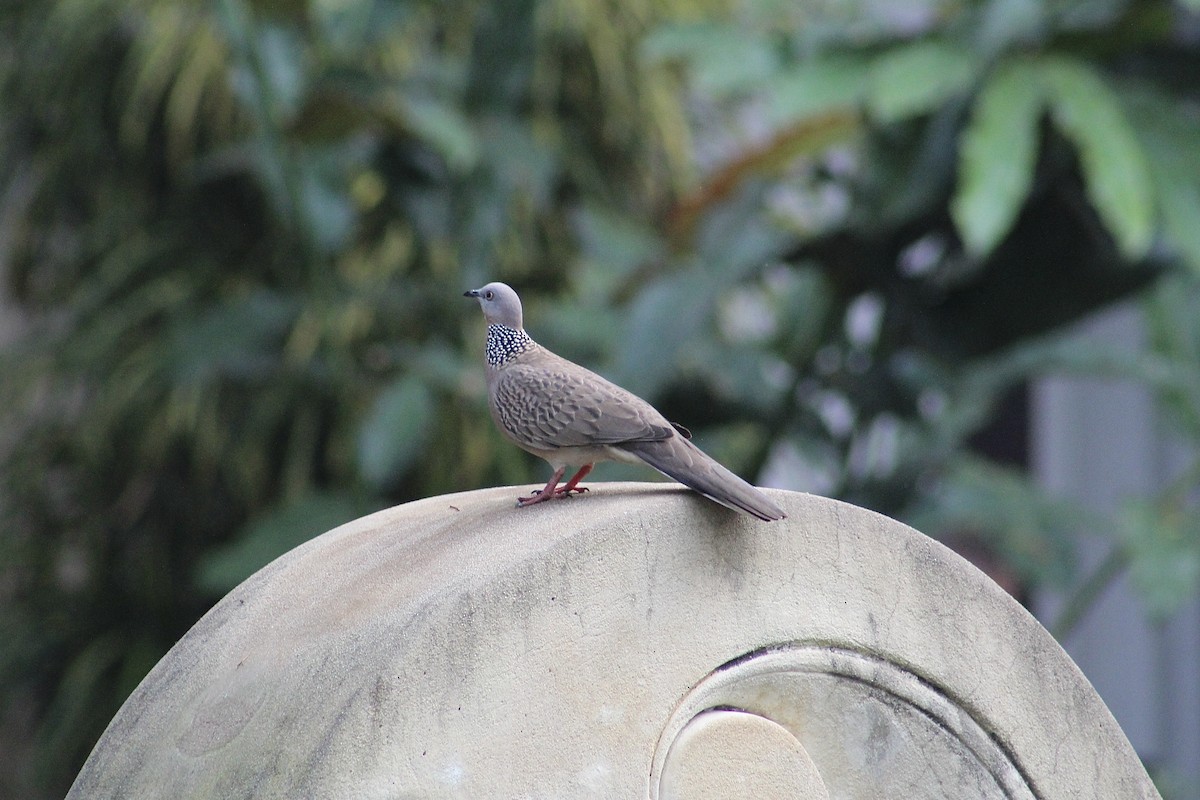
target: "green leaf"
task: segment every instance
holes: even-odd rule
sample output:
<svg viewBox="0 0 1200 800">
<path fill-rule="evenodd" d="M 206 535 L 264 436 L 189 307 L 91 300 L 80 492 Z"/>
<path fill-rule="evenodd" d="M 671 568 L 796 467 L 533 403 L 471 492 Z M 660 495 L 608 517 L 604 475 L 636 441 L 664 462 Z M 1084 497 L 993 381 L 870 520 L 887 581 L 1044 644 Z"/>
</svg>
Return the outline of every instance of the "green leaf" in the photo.
<svg viewBox="0 0 1200 800">
<path fill-rule="evenodd" d="M 728 94 L 756 86 L 778 69 L 778 60 L 775 50 L 767 39 L 759 34 L 739 26 L 702 23 L 664 26 L 655 31 L 643 41 L 642 55 L 650 63 L 677 60 L 686 61 L 696 86 L 715 95 Z"/>
<path fill-rule="evenodd" d="M 756 191 L 745 191 L 712 209 L 701 218 L 695 236 L 696 252 L 703 254 L 698 263 L 700 268 L 710 275 L 716 284 L 730 285 L 762 269 L 765 264 L 771 263 L 784 256 L 790 241 L 788 233 L 761 212 L 761 195 Z"/>
<path fill-rule="evenodd" d="M 555 182 L 559 176 L 557 159 L 548 152 L 544 142 L 536 134 L 519 121 L 509 118 L 491 118 L 479 124 L 478 134 L 481 144 L 480 162 L 493 172 L 496 183 L 497 199 L 504 198 L 507 203 L 518 197 L 540 210 L 557 203 L 554 192 L 560 188 Z"/>
<path fill-rule="evenodd" d="M 461 389 L 465 374 L 476 375 L 480 369 L 476 357 L 467 358 L 461 348 L 452 346 L 441 340 L 433 339 L 417 345 L 405 344 L 400 349 L 401 356 L 399 361 L 426 385 L 432 389 L 452 393 Z"/>
<path fill-rule="evenodd" d="M 1148 382 L 1157 391 L 1159 401 L 1175 418 L 1179 433 L 1200 441 L 1200 289 L 1193 274 L 1185 273 L 1164 279 L 1143 305 L 1150 336 L 1151 353 L 1141 353 L 1141 360 L 1162 363 L 1162 377 Z"/>
<path fill-rule="evenodd" d="M 1200 189 L 1200 183 L 1188 179 L 1187 175 L 1165 168 L 1160 162 L 1152 165 L 1158 197 L 1158 205 L 1162 209 L 1164 231 L 1196 273 L 1200 274 Z"/>
<path fill-rule="evenodd" d="M 883 122 L 895 121 L 931 111 L 948 98 L 964 91 L 975 77 L 978 67 L 978 59 L 973 53 L 959 46 L 937 41 L 922 41 L 893 50 L 877 58 L 871 66 L 867 102 L 873 116 Z"/>
<path fill-rule="evenodd" d="M 247 524 L 232 542 L 209 552 L 199 561 L 196 572 L 196 582 L 201 589 L 214 594 L 224 594 L 276 558 L 316 536 L 354 519 L 372 510 L 367 503 L 345 495 L 314 493 L 272 508 Z"/>
<path fill-rule="evenodd" d="M 559 354 L 581 363 L 598 363 L 622 336 L 621 325 L 624 317 L 605 300 L 608 295 L 601 291 L 590 293 L 586 282 L 580 281 L 583 285 L 576 298 L 566 297 L 537 306 L 536 326 L 538 340 L 550 343 Z M 473 371 L 479 368 L 472 365 Z"/>
<path fill-rule="evenodd" d="M 764 426 L 751 422 L 743 422 L 710 427 L 694 433 L 694 443 L 737 474 L 754 479 L 748 472 L 768 435 Z"/>
<path fill-rule="evenodd" d="M 1041 66 L 1042 83 L 1046 89 L 1053 120 L 1058 128 L 1077 148 L 1090 199 L 1127 258 L 1135 259 L 1147 254 L 1154 232 L 1154 207 L 1152 187 L 1145 154 L 1116 96 L 1105 80 L 1091 67 L 1083 62 L 1062 58 L 1046 59 Z"/>
<path fill-rule="evenodd" d="M 71 657 L 60 679 L 37 733 L 40 746 L 36 750 L 39 758 L 51 759 L 56 755 L 68 753 L 73 757 L 82 756 L 89 746 L 88 732 L 97 722 L 92 718 L 100 711 L 92 698 L 103 695 L 111 672 L 119 666 L 127 644 L 119 631 L 110 630 L 97 635 Z M 38 764 L 43 770 L 52 768 L 52 763 Z"/>
<path fill-rule="evenodd" d="M 405 124 L 417 135 L 438 151 L 452 170 L 461 173 L 469 171 L 479 160 L 480 148 L 469 121 L 458 109 L 437 101 L 406 98 L 403 102 Z"/>
<path fill-rule="evenodd" d="M 921 499 L 905 521 L 918 529 L 937 536 L 976 536 L 994 547 L 1003 560 L 1026 580 L 1038 584 L 1065 585 L 1073 574 L 1075 561 L 1073 540 L 1079 530 L 1093 529 L 1100 523 L 1083 509 L 1065 501 L 1048 497 L 1023 474 L 976 457 L 962 456 L 953 461 L 946 473 L 928 495 Z"/>
<path fill-rule="evenodd" d="M 279 365 L 283 339 L 297 312 L 297 306 L 290 299 L 266 290 L 260 290 L 243 297 L 229 300 L 205 311 L 201 315 L 177 318 L 171 327 L 169 341 L 171 370 L 181 383 L 202 383 L 221 375 L 262 380 L 272 374 Z"/>
<path fill-rule="evenodd" d="M 302 170 L 301 195 L 303 217 L 313 238 L 322 251 L 330 254 L 338 252 L 345 246 L 353 231 L 356 220 L 356 208 L 347 190 L 336 185 L 343 176 L 325 176 L 310 163 Z"/>
<path fill-rule="evenodd" d="M 1197 132 L 1200 128 L 1200 115 L 1192 108 L 1178 102 L 1177 98 L 1149 90 L 1129 93 L 1126 97 L 1130 118 L 1145 149 L 1156 195 L 1157 207 L 1161 210 L 1163 231 L 1167 239 L 1195 272 L 1200 275 L 1200 189 L 1200 150 L 1197 146 Z"/>
<path fill-rule="evenodd" d="M 835 109 L 857 106 L 862 102 L 866 89 L 870 66 L 866 58 L 849 55 L 842 55 L 807 61 L 795 68 L 781 71 L 765 85 L 769 111 L 773 120 L 779 123 L 789 123 Z"/>
<path fill-rule="evenodd" d="M 772 74 L 778 66 L 773 51 L 767 43 L 757 38 L 747 37 L 740 31 L 730 31 L 728 35 L 717 40 L 712 47 L 693 59 L 694 76 L 698 87 L 715 95 L 726 95 L 754 87 Z"/>
<path fill-rule="evenodd" d="M 819 268 L 807 263 L 801 263 L 786 271 L 773 274 L 768 282 L 773 301 L 781 320 L 778 337 L 784 357 L 792 363 L 808 363 L 821 345 L 831 312 L 835 308 L 834 289 L 826 275 Z"/>
<path fill-rule="evenodd" d="M 143 636 L 128 644 L 122 656 L 120 668 L 116 678 L 115 693 L 120 697 L 128 697 L 164 655 L 166 645 L 156 641 L 151 636 Z"/>
<path fill-rule="evenodd" d="M 268 23 L 258 27 L 258 35 L 254 42 L 258 68 L 265 83 L 255 85 L 255 99 L 279 118 L 290 116 L 298 107 L 304 92 L 307 77 L 305 69 L 308 65 L 305 55 L 303 42 L 294 29 L 279 25 Z"/>
<path fill-rule="evenodd" d="M 713 41 L 723 36 L 723 26 L 713 23 L 679 23 L 659 26 L 642 40 L 641 56 L 647 63 L 654 64 L 675 60 L 690 61 L 695 55 L 711 45 Z"/>
<path fill-rule="evenodd" d="M 573 216 L 574 228 L 580 241 L 583 257 L 596 268 L 580 271 L 578 279 L 588 284 L 582 288 L 602 295 L 612 291 L 638 268 L 652 259 L 661 257 L 663 248 L 662 241 L 645 222 L 596 204 L 587 204 Z"/>
<path fill-rule="evenodd" d="M 714 280 L 696 267 L 667 277 L 639 291 L 628 311 L 628 320 L 619 328 L 625 333 L 616 346 L 615 382 L 641 396 L 651 397 L 665 385 L 677 370 L 684 350 L 704 350 L 707 346 L 707 321 L 712 312 Z"/>
<path fill-rule="evenodd" d="M 415 15 L 416 10 L 407 5 L 375 2 L 350 3 L 338 2 L 302 2 L 302 15 L 312 27 L 315 38 L 342 60 L 348 61 L 360 57 L 362 53 L 372 52 L 371 46 L 396 35 L 396 28 Z"/>
<path fill-rule="evenodd" d="M 953 219 L 968 250 L 977 256 L 988 254 L 1011 229 L 1031 187 L 1037 154 L 1039 120 L 1043 99 L 1034 71 L 1026 64 L 1018 62 L 1003 66 L 988 80 L 975 103 L 969 123 L 963 133 L 959 151 L 958 186 L 950 207 Z"/>
<path fill-rule="evenodd" d="M 1014 45 L 1035 43 L 1044 37 L 1047 25 L 1047 10 L 1043 0 L 988 0 L 983 9 L 980 21 L 974 32 L 973 38 L 985 58 L 1013 49 Z"/>
<path fill-rule="evenodd" d="M 431 421 L 435 410 L 434 399 L 423 381 L 410 374 L 399 379 L 380 393 L 362 424 L 358 439 L 358 465 L 363 478 L 376 489 L 385 489 L 416 463 L 432 432 Z"/>
<path fill-rule="evenodd" d="M 1200 519 L 1174 511 L 1161 509 L 1149 501 L 1138 500 L 1128 503 L 1122 510 L 1120 521 L 1121 538 L 1130 556 L 1130 576 L 1151 617 L 1159 621 L 1167 619 L 1200 588 Z"/>
</svg>

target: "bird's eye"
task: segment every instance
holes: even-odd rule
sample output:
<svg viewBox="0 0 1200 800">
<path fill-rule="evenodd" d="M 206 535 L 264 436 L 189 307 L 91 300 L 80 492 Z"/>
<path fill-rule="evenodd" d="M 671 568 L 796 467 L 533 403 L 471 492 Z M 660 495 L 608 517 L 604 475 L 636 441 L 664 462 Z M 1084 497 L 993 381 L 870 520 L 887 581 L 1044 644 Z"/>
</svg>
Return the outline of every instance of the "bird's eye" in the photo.
<svg viewBox="0 0 1200 800">
<path fill-rule="evenodd" d="M 486 292 L 485 293 L 485 299 L 490 300 L 494 299 L 494 292 L 490 290 Z"/>
</svg>

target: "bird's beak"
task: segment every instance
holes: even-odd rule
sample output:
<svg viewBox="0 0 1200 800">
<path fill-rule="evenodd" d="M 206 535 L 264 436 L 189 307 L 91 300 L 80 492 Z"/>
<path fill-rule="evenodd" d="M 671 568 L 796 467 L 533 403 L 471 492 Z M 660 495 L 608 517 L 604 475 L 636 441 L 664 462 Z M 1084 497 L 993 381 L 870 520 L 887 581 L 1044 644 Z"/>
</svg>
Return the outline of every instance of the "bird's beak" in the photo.
<svg viewBox="0 0 1200 800">
<path fill-rule="evenodd" d="M 463 297 L 469 297 L 478 298 L 480 295 L 480 290 L 476 289 L 472 289 L 464 292 Z"/>
</svg>

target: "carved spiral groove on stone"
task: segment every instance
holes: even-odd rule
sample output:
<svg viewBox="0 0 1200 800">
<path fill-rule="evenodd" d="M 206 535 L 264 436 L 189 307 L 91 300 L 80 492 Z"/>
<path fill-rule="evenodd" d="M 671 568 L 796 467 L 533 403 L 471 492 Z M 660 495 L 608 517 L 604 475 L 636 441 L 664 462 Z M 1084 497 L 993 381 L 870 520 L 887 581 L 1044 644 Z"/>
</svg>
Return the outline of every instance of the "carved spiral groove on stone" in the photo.
<svg viewBox="0 0 1200 800">
<path fill-rule="evenodd" d="M 845 648 L 812 643 L 787 643 L 749 653 L 712 671 L 683 698 L 661 733 L 650 770 L 650 800 L 673 800 L 743 796 L 805 798 L 964 798 L 1029 800 L 1038 797 L 1012 757 L 968 709 L 901 664 Z"/>
</svg>

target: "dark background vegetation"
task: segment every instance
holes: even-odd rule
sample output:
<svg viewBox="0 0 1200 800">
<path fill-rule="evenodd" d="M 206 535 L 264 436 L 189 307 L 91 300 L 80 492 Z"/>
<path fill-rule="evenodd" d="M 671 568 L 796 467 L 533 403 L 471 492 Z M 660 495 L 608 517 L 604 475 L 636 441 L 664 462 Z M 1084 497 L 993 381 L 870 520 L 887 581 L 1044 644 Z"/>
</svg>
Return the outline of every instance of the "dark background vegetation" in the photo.
<svg viewBox="0 0 1200 800">
<path fill-rule="evenodd" d="M 1194 490 L 1200 470 L 1200 19 L 1194 2 L 1029 0 L 787 3 L 770 0 L 429 1 L 409 0 L 40 0 L 0 8 L 0 274 L 4 295 L 0 381 L 0 797 L 60 796 L 113 713 L 150 667 L 224 592 L 279 553 L 354 516 L 417 497 L 506 483 L 542 483 L 546 467 L 500 441 L 487 418 L 481 364 L 482 322 L 461 291 L 501 278 L 523 293 L 528 325 L 538 340 L 645 395 L 739 473 L 860 503 L 990 554 L 1021 589 L 1079 586 L 1055 632 L 1063 634 L 1106 582 L 1128 571 L 1152 616 L 1164 617 L 1194 593 L 1200 573 L 1200 520 Z M 1117 518 L 1101 518 L 1041 492 L 1024 472 L 1023 387 L 1032 377 L 1066 372 L 1144 381 L 1161 399 L 1192 464 L 1157 495 L 1130 499 Z M 1063 339 L 1066 325 L 1120 298 L 1143 303 L 1152 335 L 1134 358 Z M 1071 542 L 1081 530 L 1112 539 L 1112 554 L 1095 574 L 1078 575 Z"/>
</svg>

